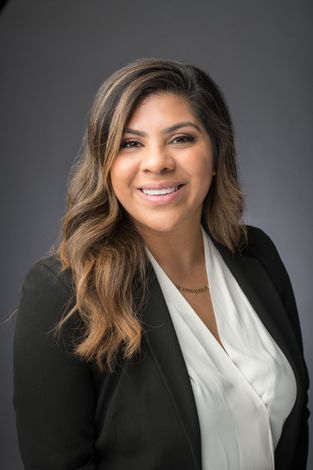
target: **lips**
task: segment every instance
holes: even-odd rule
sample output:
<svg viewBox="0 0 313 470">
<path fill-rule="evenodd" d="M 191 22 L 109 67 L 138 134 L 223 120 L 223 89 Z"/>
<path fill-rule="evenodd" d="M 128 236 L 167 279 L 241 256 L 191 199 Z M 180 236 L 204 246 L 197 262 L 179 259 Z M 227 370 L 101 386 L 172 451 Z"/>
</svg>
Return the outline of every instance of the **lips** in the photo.
<svg viewBox="0 0 313 470">
<path fill-rule="evenodd" d="M 174 182 L 176 183 L 172 183 L 153 185 L 146 185 L 143 187 L 137 189 L 140 196 L 144 200 L 154 205 L 162 205 L 174 202 L 179 200 L 183 192 L 186 185 L 185 183 L 178 183 Z"/>
<path fill-rule="evenodd" d="M 142 188 L 141 190 L 144 194 L 154 196 L 159 196 L 169 194 L 177 191 L 181 185 L 177 185 L 177 186 L 168 187 L 156 189 L 149 188 Z"/>
<path fill-rule="evenodd" d="M 173 192 L 178 189 L 185 184 L 184 182 L 180 181 L 172 181 L 168 182 L 158 183 L 145 184 L 139 187 L 138 189 L 146 194 L 156 195 L 161 194 L 167 194 Z"/>
</svg>

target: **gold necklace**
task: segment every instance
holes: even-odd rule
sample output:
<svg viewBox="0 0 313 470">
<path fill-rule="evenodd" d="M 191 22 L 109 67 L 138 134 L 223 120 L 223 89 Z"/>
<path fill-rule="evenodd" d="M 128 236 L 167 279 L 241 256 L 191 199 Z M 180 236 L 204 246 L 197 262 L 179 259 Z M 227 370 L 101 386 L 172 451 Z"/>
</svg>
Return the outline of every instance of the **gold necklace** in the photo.
<svg viewBox="0 0 313 470">
<path fill-rule="evenodd" d="M 204 286 L 200 288 L 196 289 L 192 289 L 180 286 L 174 283 L 175 287 L 184 292 L 192 293 L 196 294 L 204 292 L 208 290 L 209 290 L 209 286 L 207 284 Z"/>
</svg>

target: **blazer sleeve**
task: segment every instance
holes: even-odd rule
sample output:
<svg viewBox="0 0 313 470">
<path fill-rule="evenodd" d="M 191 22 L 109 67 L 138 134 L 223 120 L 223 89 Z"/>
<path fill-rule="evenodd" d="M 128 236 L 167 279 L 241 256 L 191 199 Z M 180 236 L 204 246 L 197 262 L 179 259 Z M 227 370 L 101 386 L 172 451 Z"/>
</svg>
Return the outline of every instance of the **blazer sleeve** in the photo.
<svg viewBox="0 0 313 470">
<path fill-rule="evenodd" d="M 13 350 L 14 364 L 14 404 L 19 447 L 25 470 L 94 470 L 93 456 L 94 452 L 94 428 L 95 394 L 91 371 L 89 367 L 72 354 L 71 350 L 74 328 L 71 318 L 65 325 L 59 341 L 49 332 L 61 315 L 70 295 L 69 290 L 52 269 L 40 259 L 32 266 L 24 281 L 17 311 Z"/>
<path fill-rule="evenodd" d="M 251 249 L 253 253 L 262 263 L 279 293 L 291 324 L 298 340 L 299 347 L 302 355 L 305 380 L 305 397 L 301 423 L 300 432 L 298 436 L 296 451 L 293 463 L 290 468 L 296 468 L 299 470 L 305 470 L 307 462 L 309 434 L 308 425 L 308 420 L 310 415 L 310 411 L 308 407 L 308 390 L 310 384 L 308 370 L 304 356 L 302 335 L 296 302 L 292 286 L 289 275 L 276 247 L 271 239 L 265 232 L 258 228 L 254 227 L 250 227 L 250 232 L 253 231 L 252 238 Z"/>
</svg>

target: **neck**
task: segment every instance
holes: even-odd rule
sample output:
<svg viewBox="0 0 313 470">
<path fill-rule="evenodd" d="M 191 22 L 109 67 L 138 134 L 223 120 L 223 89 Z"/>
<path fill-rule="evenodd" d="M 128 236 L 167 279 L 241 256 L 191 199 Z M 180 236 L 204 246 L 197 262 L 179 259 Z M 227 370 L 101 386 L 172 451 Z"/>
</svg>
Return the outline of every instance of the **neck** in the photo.
<svg viewBox="0 0 313 470">
<path fill-rule="evenodd" d="M 155 259 L 169 276 L 177 280 L 183 279 L 187 276 L 190 277 L 192 273 L 199 272 L 199 267 L 204 267 L 204 251 L 201 228 L 201 223 L 169 232 L 154 232 L 145 228 L 140 230 L 147 247 Z"/>
</svg>

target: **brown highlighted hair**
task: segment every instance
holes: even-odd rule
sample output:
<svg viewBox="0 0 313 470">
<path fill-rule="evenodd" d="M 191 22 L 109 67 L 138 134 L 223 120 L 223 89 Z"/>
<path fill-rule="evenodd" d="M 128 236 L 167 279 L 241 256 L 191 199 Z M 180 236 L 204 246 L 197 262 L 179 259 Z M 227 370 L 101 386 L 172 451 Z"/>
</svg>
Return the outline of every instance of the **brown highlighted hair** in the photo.
<svg viewBox="0 0 313 470">
<path fill-rule="evenodd" d="M 73 314 L 78 314 L 84 325 L 84 335 L 80 343 L 76 345 L 75 353 L 85 361 L 95 361 L 101 370 L 112 371 L 118 353 L 122 352 L 123 358 L 130 358 L 139 351 L 143 330 L 138 314 L 142 305 L 135 301 L 134 288 L 140 286 L 144 295 L 148 263 L 143 240 L 113 192 L 110 177 L 112 163 L 119 151 L 124 130 L 134 110 L 146 96 L 161 92 L 176 93 L 187 99 L 196 116 L 203 124 L 212 140 L 214 148 L 214 163 L 216 172 L 203 205 L 202 224 L 206 225 L 212 237 L 233 252 L 245 246 L 247 239 L 246 225 L 241 221 L 245 206 L 237 175 L 233 130 L 230 115 L 222 93 L 214 82 L 205 72 L 190 64 L 162 59 L 144 58 L 132 62 L 114 73 L 101 85 L 89 114 L 89 119 L 80 157 L 73 167 L 68 189 L 67 208 L 64 216 L 60 243 L 51 252 L 59 256 L 63 270 L 70 268 L 75 286 L 76 304 L 57 325 L 57 332 Z"/>
</svg>

